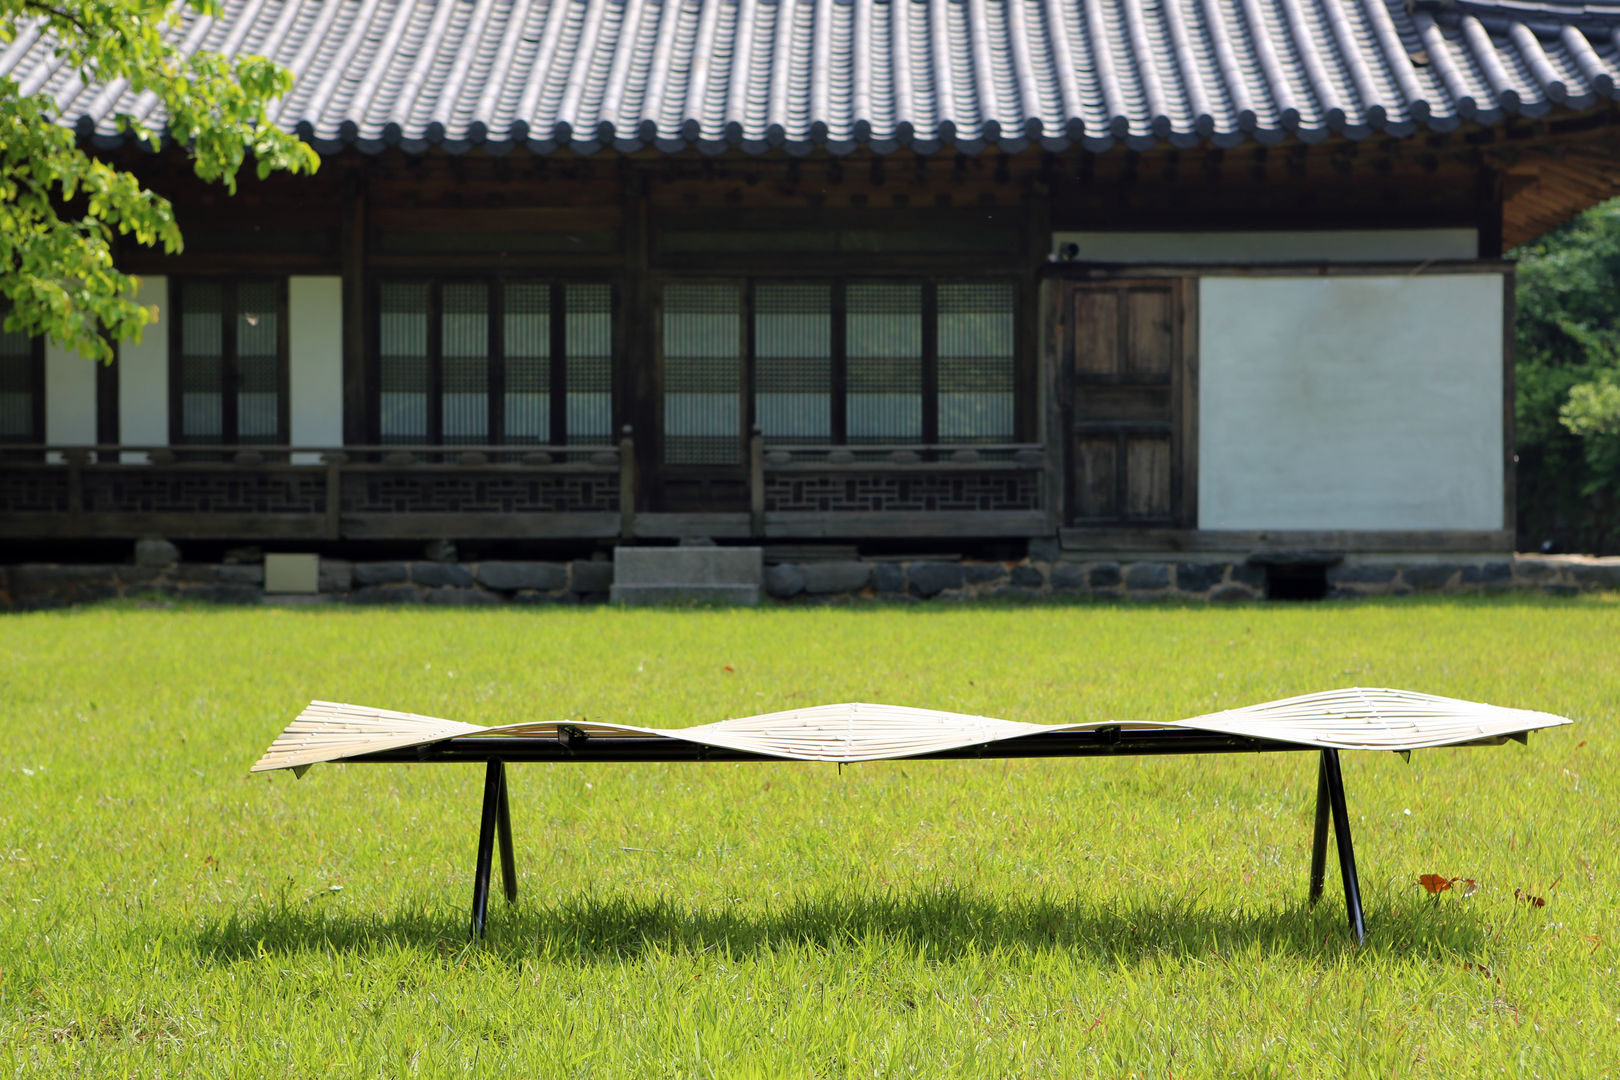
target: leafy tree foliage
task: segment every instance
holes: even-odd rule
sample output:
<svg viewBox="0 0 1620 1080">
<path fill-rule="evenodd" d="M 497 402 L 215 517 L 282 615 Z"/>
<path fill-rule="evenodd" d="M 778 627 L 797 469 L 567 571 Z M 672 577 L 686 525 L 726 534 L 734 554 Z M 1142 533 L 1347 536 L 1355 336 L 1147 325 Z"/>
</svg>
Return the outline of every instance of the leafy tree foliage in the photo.
<svg viewBox="0 0 1620 1080">
<path fill-rule="evenodd" d="M 1605 552 L 1620 550 L 1620 347 L 1620 199 L 1599 206 L 1514 252 L 1518 259 L 1516 400 L 1520 545 L 1549 544 L 1565 550 Z"/>
<path fill-rule="evenodd" d="M 111 340 L 136 339 L 158 312 L 134 302 L 135 279 L 113 267 L 112 244 L 115 234 L 175 253 L 183 242 L 169 203 L 130 174 L 82 150 L 73 131 L 57 123 L 57 103 L 44 93 L 22 95 L 16 80 L 0 78 L 0 295 L 10 302 L 4 328 L 51 339 L 88 357 L 111 360 Z M 175 48 L 172 30 L 188 19 L 221 14 L 217 0 L 0 0 L 0 47 L 42 30 L 67 68 L 91 85 L 119 86 L 158 104 L 142 117 L 119 114 L 119 128 L 155 148 L 154 116 L 166 123 L 168 137 L 189 150 L 198 177 L 235 189 L 235 177 L 250 156 L 261 178 L 276 170 L 313 172 L 319 160 L 311 148 L 270 124 L 266 106 L 290 87 L 291 75 L 261 57 L 230 59 L 202 50 L 187 56 Z"/>
</svg>

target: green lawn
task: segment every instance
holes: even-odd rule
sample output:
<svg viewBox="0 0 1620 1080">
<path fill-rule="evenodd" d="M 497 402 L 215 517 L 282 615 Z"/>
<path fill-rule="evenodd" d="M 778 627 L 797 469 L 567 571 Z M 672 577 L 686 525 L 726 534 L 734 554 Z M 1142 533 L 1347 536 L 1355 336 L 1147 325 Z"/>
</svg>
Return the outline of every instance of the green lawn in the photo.
<svg viewBox="0 0 1620 1080">
<path fill-rule="evenodd" d="M 1620 601 L 1589 598 L 1420 600 L 1226 608 L 1174 606 L 885 607 L 703 612 L 110 609 L 0 617 L 0 681 L 7 714 L 0 760 L 0 1069 L 29 1076 L 1035 1076 L 1605 1076 L 1620 1064 L 1620 756 Z M 1316 763 L 1313 755 L 931 763 L 515 766 L 510 772 L 522 894 L 516 909 L 495 896 L 486 943 L 469 947 L 466 924 L 481 768 L 318 765 L 303 781 L 246 769 L 310 696 L 381 705 L 481 723 L 579 716 L 672 726 L 834 700 L 888 701 L 1037 721 L 1174 717 L 1351 684 L 1394 686 L 1564 713 L 1579 723 L 1508 747 L 1344 757 L 1370 932 L 1365 949 L 1348 943 L 1336 870 L 1316 911 L 1304 905 Z M 1415 879 L 1426 872 L 1476 879 L 1477 893 L 1429 898 Z"/>
</svg>

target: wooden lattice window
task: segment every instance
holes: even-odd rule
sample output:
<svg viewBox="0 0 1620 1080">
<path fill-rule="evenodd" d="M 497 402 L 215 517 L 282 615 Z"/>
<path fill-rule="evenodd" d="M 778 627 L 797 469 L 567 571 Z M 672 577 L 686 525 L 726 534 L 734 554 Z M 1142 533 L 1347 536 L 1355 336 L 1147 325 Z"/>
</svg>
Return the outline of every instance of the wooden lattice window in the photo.
<svg viewBox="0 0 1620 1080">
<path fill-rule="evenodd" d="M 44 386 L 43 339 L 31 337 L 20 331 L 4 330 L 4 322 L 9 313 L 9 306 L 0 302 L 0 443 L 23 444 L 44 442 Z"/>
<path fill-rule="evenodd" d="M 1017 402 L 1017 331 L 1019 300 L 1017 283 L 1000 279 L 955 281 L 754 279 L 667 282 L 661 300 L 663 463 L 722 466 L 739 464 L 746 430 L 757 423 L 768 442 L 806 445 L 973 444 L 1009 443 L 1020 437 Z"/>
<path fill-rule="evenodd" d="M 404 444 L 605 445 L 613 439 L 613 288 L 607 283 L 528 279 L 457 278 L 384 280 L 377 286 L 374 427 L 379 442 Z"/>
<path fill-rule="evenodd" d="M 288 377 L 285 279 L 181 279 L 173 282 L 170 364 L 170 436 L 175 444 L 282 444 L 288 439 Z"/>
</svg>

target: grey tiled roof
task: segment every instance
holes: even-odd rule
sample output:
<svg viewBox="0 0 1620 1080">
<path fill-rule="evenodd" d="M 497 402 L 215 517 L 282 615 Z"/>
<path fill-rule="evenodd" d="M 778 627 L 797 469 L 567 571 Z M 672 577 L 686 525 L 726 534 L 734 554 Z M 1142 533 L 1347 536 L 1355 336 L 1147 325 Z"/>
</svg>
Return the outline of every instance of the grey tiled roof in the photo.
<svg viewBox="0 0 1620 1080">
<path fill-rule="evenodd" d="M 267 55 L 295 72 L 296 84 L 274 115 L 324 152 L 342 147 L 508 151 L 681 149 L 765 151 L 954 150 L 1182 146 L 1411 134 L 1586 107 L 1620 95 L 1620 3 L 1546 0 L 1414 0 L 1411 11 L 1403 0 L 226 0 L 223 20 L 191 18 L 176 33 L 183 49 Z M 113 116 L 125 111 L 162 125 L 156 101 L 119 86 L 84 86 L 35 31 L 25 30 L 0 56 L 0 76 L 53 94 L 61 117 L 104 146 L 120 142 Z"/>
</svg>

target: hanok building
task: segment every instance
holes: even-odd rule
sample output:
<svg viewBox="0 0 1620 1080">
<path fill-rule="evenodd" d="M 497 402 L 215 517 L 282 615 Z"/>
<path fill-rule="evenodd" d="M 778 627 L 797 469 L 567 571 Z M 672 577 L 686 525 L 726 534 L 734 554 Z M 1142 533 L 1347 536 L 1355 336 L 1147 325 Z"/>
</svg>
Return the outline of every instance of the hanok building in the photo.
<svg viewBox="0 0 1620 1080">
<path fill-rule="evenodd" d="M 0 54 L 0 74 L 49 93 L 83 140 L 172 198 L 187 239 L 183 254 L 120 250 L 161 320 L 107 368 L 9 334 L 0 363 L 0 429 L 15 447 L 0 472 L 0 529 L 18 559 L 158 535 L 202 553 L 240 543 L 366 558 L 444 538 L 487 557 L 574 558 L 618 544 L 702 537 L 802 554 L 955 553 L 975 557 L 1234 559 L 1281 550 L 1503 557 L 1514 545 L 1512 386 L 1513 272 L 1502 253 L 1613 193 L 1620 5 L 1517 0 L 650 0 L 228 0 L 223 20 L 191 19 L 177 32 L 184 48 L 270 56 L 297 76 L 274 116 L 324 157 L 317 176 L 245 181 L 236 197 L 194 180 L 183 149 L 132 146 L 116 129 L 119 112 L 162 124 L 152 99 L 81 82 L 29 31 Z"/>
</svg>

